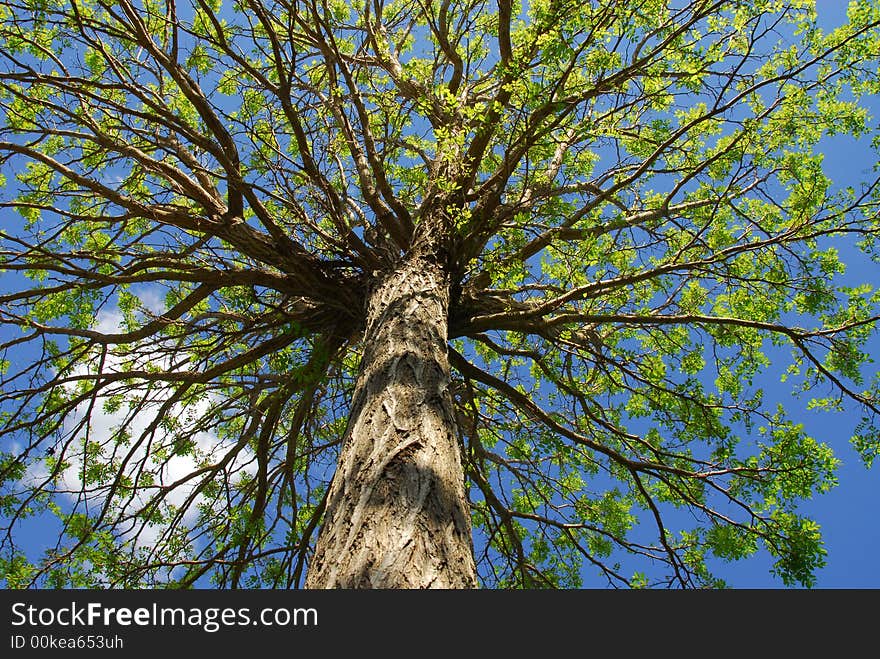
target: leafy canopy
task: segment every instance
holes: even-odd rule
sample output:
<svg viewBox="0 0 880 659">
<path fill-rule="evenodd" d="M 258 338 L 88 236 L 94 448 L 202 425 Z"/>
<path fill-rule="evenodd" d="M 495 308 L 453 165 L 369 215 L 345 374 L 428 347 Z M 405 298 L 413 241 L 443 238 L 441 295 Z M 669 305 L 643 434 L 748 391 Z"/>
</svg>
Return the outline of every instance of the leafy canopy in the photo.
<svg viewBox="0 0 880 659">
<path fill-rule="evenodd" d="M 834 138 L 864 150 L 880 145 L 864 100 L 880 92 L 880 6 L 867 0 L 851 2 L 846 26 L 823 32 L 811 1 L 589 1 L 371 0 L 353 7 L 342 0 L 3 0 L 0 7 L 0 153 L 4 180 L 0 233 L 2 377 L 0 447 L 0 573 L 7 586 L 300 586 L 322 513 L 356 376 L 366 287 L 407 252 L 425 217 L 442 213 L 452 295 L 449 323 L 450 356 L 480 578 L 489 587 L 723 586 L 723 563 L 768 551 L 783 583 L 810 585 L 826 558 L 818 526 L 799 512 L 798 504 L 833 487 L 838 461 L 827 437 L 813 437 L 797 418 L 813 407 L 859 419 L 851 440 L 867 464 L 878 454 L 878 381 L 867 347 L 879 319 L 875 269 L 848 273 L 846 265 L 877 261 L 878 171 L 843 184 L 823 164 L 823 148 Z M 40 553 L 19 539 L 35 523 L 54 537 Z"/>
</svg>

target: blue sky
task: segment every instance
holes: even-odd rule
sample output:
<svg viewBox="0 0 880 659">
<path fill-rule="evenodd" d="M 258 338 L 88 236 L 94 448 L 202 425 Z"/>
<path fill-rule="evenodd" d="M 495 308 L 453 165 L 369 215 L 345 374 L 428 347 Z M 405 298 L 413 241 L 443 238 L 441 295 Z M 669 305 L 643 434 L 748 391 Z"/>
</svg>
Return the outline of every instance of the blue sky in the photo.
<svg viewBox="0 0 880 659">
<path fill-rule="evenodd" d="M 805 503 L 801 509 L 820 524 L 828 553 L 827 566 L 817 572 L 816 588 L 880 588 L 880 563 L 877 558 L 880 537 L 880 463 L 868 470 L 848 441 L 849 432 L 858 420 L 820 412 L 806 413 L 802 421 L 816 437 L 832 445 L 840 460 L 839 485 L 828 493 Z M 858 180 L 876 165 L 876 153 L 870 149 L 867 140 L 856 142 L 850 139 L 827 139 L 824 152 L 827 175 L 842 186 L 849 180 Z M 771 559 L 759 555 L 748 561 L 725 565 L 722 571 L 729 584 L 734 587 L 765 588 L 782 586 L 769 573 Z M 818 0 L 816 4 L 820 23 L 828 29 L 844 23 L 846 16 L 847 0 Z M 861 261 L 853 264 L 847 274 L 854 280 L 877 282 L 877 263 Z M 880 122 L 880 99 L 874 98 L 868 102 L 875 126 Z M 880 357 L 880 339 L 874 338 L 872 354 Z"/>
</svg>

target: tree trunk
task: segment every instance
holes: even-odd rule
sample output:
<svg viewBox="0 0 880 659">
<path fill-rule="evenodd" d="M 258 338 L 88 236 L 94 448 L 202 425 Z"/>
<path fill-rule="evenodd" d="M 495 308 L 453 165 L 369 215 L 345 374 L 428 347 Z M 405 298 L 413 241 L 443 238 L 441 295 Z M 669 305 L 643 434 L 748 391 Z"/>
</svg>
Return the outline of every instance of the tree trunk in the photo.
<svg viewBox="0 0 880 659">
<path fill-rule="evenodd" d="M 343 448 L 329 494 L 324 522 L 306 578 L 306 588 L 471 588 L 477 586 L 469 516 L 450 385 L 447 343 L 449 284 L 443 269 L 428 259 L 410 258 L 376 285 L 369 294 L 363 355 Z"/>
</svg>

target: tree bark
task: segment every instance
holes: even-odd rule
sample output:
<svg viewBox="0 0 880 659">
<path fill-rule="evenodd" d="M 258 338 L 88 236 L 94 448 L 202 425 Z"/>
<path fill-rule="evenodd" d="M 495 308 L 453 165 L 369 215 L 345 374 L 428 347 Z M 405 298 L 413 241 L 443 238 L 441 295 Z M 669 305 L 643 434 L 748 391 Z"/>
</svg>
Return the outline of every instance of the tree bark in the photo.
<svg viewBox="0 0 880 659">
<path fill-rule="evenodd" d="M 449 282 L 443 268 L 431 259 L 408 258 L 378 283 L 368 295 L 364 350 L 342 451 L 330 489 L 324 522 L 306 578 L 306 588 L 472 588 L 477 586 L 468 507 L 451 392 L 447 345 Z"/>
</svg>

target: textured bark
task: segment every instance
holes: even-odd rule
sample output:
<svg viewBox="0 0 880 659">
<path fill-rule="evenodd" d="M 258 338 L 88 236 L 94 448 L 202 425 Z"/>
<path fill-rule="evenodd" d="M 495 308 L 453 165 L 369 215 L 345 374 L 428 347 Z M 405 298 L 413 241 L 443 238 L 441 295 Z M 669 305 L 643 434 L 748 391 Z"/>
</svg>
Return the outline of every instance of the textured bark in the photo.
<svg viewBox="0 0 880 659">
<path fill-rule="evenodd" d="M 363 356 L 342 452 L 330 489 L 324 523 L 306 579 L 306 588 L 471 588 L 477 585 L 471 538 L 471 530 L 450 388 L 447 340 L 449 285 L 442 269 L 428 260 L 410 259 L 387 276 L 369 294 Z"/>
</svg>

